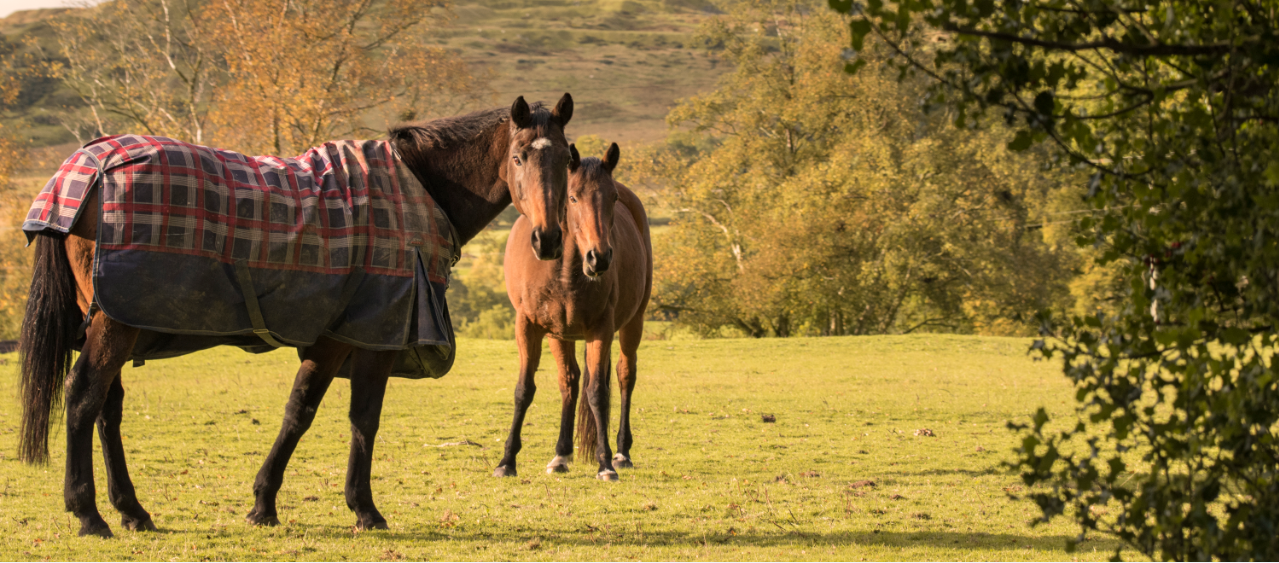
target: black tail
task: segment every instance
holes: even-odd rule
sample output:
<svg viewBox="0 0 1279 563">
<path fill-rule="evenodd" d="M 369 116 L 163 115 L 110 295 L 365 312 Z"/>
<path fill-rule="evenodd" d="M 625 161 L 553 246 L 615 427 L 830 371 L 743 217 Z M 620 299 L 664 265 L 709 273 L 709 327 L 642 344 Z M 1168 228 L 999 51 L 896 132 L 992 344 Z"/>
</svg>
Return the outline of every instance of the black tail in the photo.
<svg viewBox="0 0 1279 563">
<path fill-rule="evenodd" d="M 593 413 L 590 407 L 589 394 L 590 386 L 599 375 L 591 373 L 589 368 L 584 361 L 583 366 L 582 391 L 579 398 L 579 405 L 577 417 L 576 439 L 578 447 L 577 455 L 579 460 L 594 460 L 598 450 L 599 430 Z M 611 397 L 610 380 L 606 373 L 604 377 L 599 378 L 598 384 L 603 387 L 604 403 L 600 405 L 601 415 L 606 421 L 609 416 Z"/>
<path fill-rule="evenodd" d="M 76 333 L 81 317 L 76 298 L 76 284 L 62 239 L 54 236 L 41 235 L 36 238 L 33 277 L 21 330 L 19 347 L 22 366 L 21 375 L 21 399 L 23 406 L 19 458 L 28 463 L 46 463 L 48 459 L 48 439 L 52 412 L 60 405 L 64 380 L 71 365 Z"/>
</svg>

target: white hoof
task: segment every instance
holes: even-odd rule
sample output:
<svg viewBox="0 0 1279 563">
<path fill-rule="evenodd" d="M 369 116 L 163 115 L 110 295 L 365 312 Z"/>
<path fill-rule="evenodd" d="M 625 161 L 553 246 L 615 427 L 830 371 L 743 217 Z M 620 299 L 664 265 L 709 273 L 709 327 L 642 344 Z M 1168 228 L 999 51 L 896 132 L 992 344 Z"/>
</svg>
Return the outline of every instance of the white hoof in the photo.
<svg viewBox="0 0 1279 563">
<path fill-rule="evenodd" d="M 568 464 L 569 460 L 562 456 L 556 456 L 546 467 L 546 471 L 548 474 L 561 473 L 567 473 L 569 470 Z"/>
<path fill-rule="evenodd" d="M 619 481 L 619 477 L 617 473 L 609 470 L 605 470 L 598 473 L 596 478 L 603 481 L 609 481 L 614 482 Z"/>
<path fill-rule="evenodd" d="M 628 457 L 624 455 L 619 453 L 614 455 L 612 459 L 615 468 L 624 468 L 629 469 L 634 467 L 633 463 Z"/>
</svg>

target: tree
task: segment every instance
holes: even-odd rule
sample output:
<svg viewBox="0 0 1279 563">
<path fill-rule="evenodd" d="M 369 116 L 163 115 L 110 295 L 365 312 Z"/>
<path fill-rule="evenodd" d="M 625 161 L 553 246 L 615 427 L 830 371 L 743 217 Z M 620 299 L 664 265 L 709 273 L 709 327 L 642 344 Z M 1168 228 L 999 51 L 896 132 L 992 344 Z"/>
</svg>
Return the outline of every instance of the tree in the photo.
<svg viewBox="0 0 1279 563">
<path fill-rule="evenodd" d="M 1007 155 L 994 135 L 975 139 L 920 110 L 920 83 L 898 83 L 895 70 L 876 54 L 864 73 L 852 77 L 841 72 L 849 38 L 846 19 L 801 2 L 742 3 L 701 29 L 701 40 L 736 66 L 715 91 L 686 100 L 667 116 L 671 126 L 688 128 L 650 158 L 633 160 L 627 174 L 677 216 L 660 241 L 655 305 L 706 333 L 729 326 L 753 336 L 804 334 L 839 335 L 933 330 L 1026 333 L 1034 311 L 1065 298 L 1069 256 L 1051 250 L 1031 226 L 1046 195 L 1055 189 L 1056 179 L 1041 173 L 1033 158 Z"/>
<path fill-rule="evenodd" d="M 414 117 L 428 101 L 446 113 L 459 98 L 468 96 L 479 84 L 456 55 L 426 42 L 433 25 L 447 17 L 447 1 L 410 2 L 406 0 L 148 0 L 129 2 L 121 0 L 71 12 L 54 22 L 66 62 L 62 78 L 84 101 L 84 110 L 63 120 L 81 142 L 97 135 L 130 131 L 166 136 L 253 153 L 294 154 L 332 138 L 383 130 L 386 122 Z"/>
<path fill-rule="evenodd" d="M 1017 464 L 1045 519 L 1069 512 L 1085 532 L 1096 530 L 1114 535 L 1147 556 L 1164 559 L 1279 559 L 1279 435 L 1279 379 L 1273 362 L 1279 306 L 1279 192 L 1279 42 L 1279 4 L 1257 1 L 1091 1 L 1045 0 L 1029 2 L 904 1 L 895 4 L 831 0 L 834 9 L 853 14 L 851 47 L 861 52 L 870 37 L 892 46 L 902 76 L 925 75 L 935 81 L 932 102 L 955 111 L 961 123 L 992 109 L 1018 129 L 1008 148 L 1023 150 L 1044 142 L 1062 156 L 1060 163 L 1089 171 L 1085 189 L 1097 214 L 1079 219 L 1080 244 L 1096 247 L 1100 267 L 1119 269 L 1126 281 L 1126 298 L 1103 312 L 1071 317 L 1045 314 L 1037 349 L 1046 357 L 1059 357 L 1077 389 L 1077 413 L 1060 422 L 1041 409 L 1024 432 Z M 850 70 L 871 64 L 852 60 Z"/>
<path fill-rule="evenodd" d="M 218 55 L 211 51 L 201 13 L 203 7 L 195 0 L 157 0 L 134 2 L 122 0 L 84 8 L 52 21 L 66 64 L 61 70 L 61 78 L 84 102 L 84 110 L 63 116 L 63 124 L 82 143 L 110 132 L 135 131 L 152 135 L 163 135 L 200 143 L 205 142 L 210 99 L 218 77 Z"/>
<path fill-rule="evenodd" d="M 4 226 L 0 228 L 0 279 L 0 339 L 13 339 L 17 337 L 25 307 L 31 272 L 31 254 L 25 247 L 25 239 L 17 229 L 25 217 L 30 201 L 30 193 L 14 187 L 13 176 L 23 165 L 28 165 L 28 151 L 16 131 L 0 124 L 0 216 Z M 26 87 L 40 83 L 50 69 L 32 46 L 15 44 L 0 38 L 0 112 L 6 112 L 20 103 Z"/>
<path fill-rule="evenodd" d="M 347 0 L 339 3 L 326 0 L 211 0 L 204 17 L 210 24 L 209 36 L 226 63 L 226 81 L 217 94 L 217 106 L 210 119 L 217 125 L 220 142 L 247 152 L 295 153 L 335 137 L 373 130 L 364 125 L 369 112 L 381 111 L 387 119 L 412 118 L 428 100 L 439 106 L 454 92 L 466 93 L 476 85 L 459 58 L 445 49 L 425 44 L 426 27 L 448 6 L 447 0 Z"/>
</svg>

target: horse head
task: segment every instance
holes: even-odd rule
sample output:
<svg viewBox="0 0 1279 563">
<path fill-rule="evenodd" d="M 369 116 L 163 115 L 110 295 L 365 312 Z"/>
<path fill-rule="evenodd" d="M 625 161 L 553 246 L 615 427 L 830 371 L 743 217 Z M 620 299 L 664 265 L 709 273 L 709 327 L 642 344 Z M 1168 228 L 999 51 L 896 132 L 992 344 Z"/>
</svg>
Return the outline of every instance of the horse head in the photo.
<svg viewBox="0 0 1279 563">
<path fill-rule="evenodd" d="M 610 236 L 613 227 L 615 206 L 618 200 L 618 190 L 611 176 L 620 158 L 620 151 L 617 143 L 612 143 L 607 150 L 604 158 L 581 158 L 575 146 L 570 144 L 570 150 L 567 215 L 569 228 L 578 248 L 582 253 L 583 272 L 590 278 L 594 278 L 609 270 L 613 254 Z"/>
<path fill-rule="evenodd" d="M 510 108 L 510 129 L 508 156 L 500 174 L 509 187 L 511 198 L 517 210 L 532 223 L 531 243 L 536 256 L 541 260 L 557 260 L 563 253 L 563 237 L 561 221 L 564 211 L 568 164 L 570 159 L 569 146 L 564 133 L 564 128 L 571 118 L 573 110 L 573 98 L 566 92 L 550 112 L 541 107 L 531 108 L 521 95 Z"/>
</svg>

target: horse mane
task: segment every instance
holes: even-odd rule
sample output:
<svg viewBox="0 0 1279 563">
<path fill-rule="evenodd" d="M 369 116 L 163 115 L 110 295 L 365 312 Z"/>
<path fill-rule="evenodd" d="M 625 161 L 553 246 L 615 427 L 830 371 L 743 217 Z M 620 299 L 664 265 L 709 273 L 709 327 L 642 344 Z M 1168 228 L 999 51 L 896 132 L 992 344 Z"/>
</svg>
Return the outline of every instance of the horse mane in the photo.
<svg viewBox="0 0 1279 563">
<path fill-rule="evenodd" d="M 411 143 L 420 149 L 453 150 L 461 148 L 509 118 L 509 107 L 498 107 L 474 112 L 468 114 L 400 124 L 393 126 L 389 132 L 389 139 L 398 143 Z M 539 111 L 545 109 L 543 102 L 532 102 L 529 107 L 536 123 L 541 124 L 550 118 L 549 111 Z"/>
<path fill-rule="evenodd" d="M 405 163 L 435 200 L 444 210 L 464 243 L 470 240 L 511 203 L 510 195 L 499 177 L 500 165 L 505 159 L 506 145 L 502 143 L 503 156 L 494 161 L 495 143 L 500 143 L 505 133 L 504 125 L 510 118 L 510 107 L 498 107 L 454 117 L 447 117 L 396 125 L 389 130 L 388 137 Z M 552 122 L 551 112 L 539 101 L 529 105 L 534 126 L 546 126 Z"/>
</svg>

